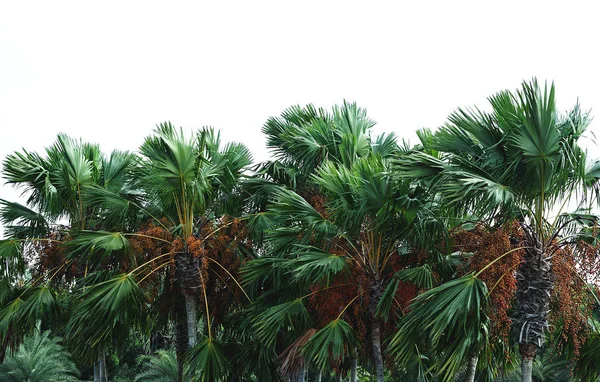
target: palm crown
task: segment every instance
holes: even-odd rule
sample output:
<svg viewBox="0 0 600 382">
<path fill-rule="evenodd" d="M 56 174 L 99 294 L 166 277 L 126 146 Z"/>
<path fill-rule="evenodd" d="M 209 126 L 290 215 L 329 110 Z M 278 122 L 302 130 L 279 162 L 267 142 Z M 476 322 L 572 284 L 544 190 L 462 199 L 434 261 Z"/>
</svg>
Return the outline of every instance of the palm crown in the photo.
<svg viewBox="0 0 600 382">
<path fill-rule="evenodd" d="M 505 91 L 490 97 L 491 112 L 484 112 L 477 109 L 459 110 L 450 116 L 449 123 L 443 126 L 434 134 L 427 131 L 420 131 L 424 150 L 398 159 L 398 169 L 401 177 L 420 179 L 427 182 L 453 216 L 478 219 L 493 225 L 517 219 L 524 232 L 524 261 L 517 272 L 516 311 L 513 319 L 523 359 L 523 375 L 531 375 L 531 363 L 537 346 L 541 345 L 548 326 L 549 299 L 553 281 L 551 263 L 553 248 L 562 245 L 556 241 L 566 224 L 578 218 L 559 224 L 551 220 L 551 214 L 560 215 L 566 203 L 575 195 L 589 197 L 591 192 L 597 195 L 598 163 L 587 163 L 586 153 L 577 145 L 589 124 L 588 116 L 577 105 L 563 117 L 556 112 L 554 86 L 541 86 L 534 80 L 523 83 L 522 88 L 513 93 Z M 476 298 L 485 300 L 486 296 L 481 294 Z"/>
</svg>

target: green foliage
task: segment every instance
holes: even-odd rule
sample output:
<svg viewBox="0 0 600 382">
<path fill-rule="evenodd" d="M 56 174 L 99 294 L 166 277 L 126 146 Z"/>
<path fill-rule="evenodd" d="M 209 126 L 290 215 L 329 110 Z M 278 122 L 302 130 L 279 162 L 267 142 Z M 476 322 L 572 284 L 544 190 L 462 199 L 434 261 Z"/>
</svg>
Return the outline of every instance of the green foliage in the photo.
<svg viewBox="0 0 600 382">
<path fill-rule="evenodd" d="M 300 351 L 310 360 L 311 360 L 320 371 L 326 371 L 331 360 L 340 361 L 349 356 L 349 349 L 353 349 L 357 344 L 356 334 L 350 325 L 345 320 L 337 319 L 327 324 L 320 330 L 316 332 Z"/>
<path fill-rule="evenodd" d="M 25 272 L 25 264 L 22 257 L 23 241 L 16 239 L 7 239 L 3 240 L 0 240 L 0 262 L 0 272 L 3 277 L 9 279 Z"/>
<path fill-rule="evenodd" d="M 0 312 L 0 337 L 5 338 L 21 339 L 28 333 L 29 333 L 37 326 L 38 320 L 43 320 L 49 324 L 54 322 L 57 317 L 59 307 L 54 291 L 46 285 L 28 288 L 21 292 L 20 290 L 7 291 L 8 295 L 12 297 L 12 301 L 7 301 Z"/>
<path fill-rule="evenodd" d="M 533 362 L 532 379 L 536 382 L 574 382 L 580 380 L 574 378 L 571 374 L 571 363 L 563 358 L 554 359 L 551 355 L 545 355 L 538 356 Z M 493 381 L 495 382 L 518 382 L 522 381 L 521 369 L 517 369 L 500 376 Z M 595 381 L 595 379 L 582 378 L 581 381 Z"/>
<path fill-rule="evenodd" d="M 410 268 L 405 269 L 398 272 L 397 276 L 400 280 L 409 281 L 418 287 L 427 290 L 433 288 L 435 281 L 435 277 L 431 268 L 430 264 L 423 264 L 422 266 Z"/>
<path fill-rule="evenodd" d="M 420 346 L 429 349 L 432 353 L 432 368 L 437 376 L 443 381 L 451 381 L 461 365 L 473 355 L 486 346 L 488 318 L 485 313 L 488 307 L 487 289 L 484 283 L 473 275 L 473 273 L 448 282 L 429 290 L 415 298 L 411 304 L 411 309 L 401 321 L 398 331 L 391 339 L 389 345 L 389 352 L 394 355 L 401 365 L 410 365 L 421 357 L 415 353 Z"/>
<path fill-rule="evenodd" d="M 232 143 L 221 146 L 219 134 L 208 127 L 188 137 L 181 129 L 177 130 L 170 122 L 159 124 L 152 136 L 147 137 L 140 149 L 142 155 L 141 182 L 147 194 L 149 207 L 182 228 L 182 235 L 185 239 L 192 234 L 195 216 L 199 216 L 231 212 L 236 213 L 239 206 L 234 201 L 238 200 L 237 187 L 243 172 L 252 162 L 251 154 L 244 145 Z"/>
<path fill-rule="evenodd" d="M 71 256 L 75 258 L 81 256 L 98 252 L 105 256 L 111 253 L 111 252 L 126 249 L 129 243 L 126 237 L 122 234 L 117 232 L 95 231 L 79 231 L 67 245 Z"/>
<path fill-rule="evenodd" d="M 62 382 L 79 381 L 79 372 L 71 359 L 69 354 L 60 343 L 60 339 L 55 337 L 50 337 L 48 331 L 42 334 L 36 333 L 34 335 L 26 337 L 24 341 L 15 353 L 7 356 L 3 364 L 0 364 L 0 380 L 8 382 Z"/>
<path fill-rule="evenodd" d="M 598 361 L 600 358 L 600 333 L 591 332 L 586 341 L 580 350 L 580 356 L 574 366 L 574 375 L 586 381 L 596 381 L 600 380 L 600 370 L 598 367 Z"/>
<path fill-rule="evenodd" d="M 296 279 L 311 283 L 318 283 L 323 280 L 328 284 L 332 276 L 336 274 L 346 267 L 346 260 L 344 256 L 324 252 L 315 247 L 296 247 L 300 250 L 296 253 L 300 256 L 293 259 L 288 262 L 289 269 Z"/>
<path fill-rule="evenodd" d="M 299 298 L 292 301 L 283 303 L 275 306 L 270 307 L 263 312 L 256 316 L 253 320 L 257 333 L 258 338 L 265 343 L 266 346 L 274 346 L 280 329 L 286 324 L 292 327 L 306 325 L 309 320 L 309 316 L 302 299 Z"/>
<path fill-rule="evenodd" d="M 434 134 L 422 134 L 423 146 L 434 153 L 441 152 L 441 158 L 423 152 L 402 156 L 398 162 L 399 176 L 408 178 L 427 179 L 435 190 L 441 193 L 450 205 L 462 211 L 468 211 L 482 217 L 500 207 L 506 213 L 513 213 L 515 203 L 519 206 L 541 225 L 539 213 L 549 212 L 553 203 L 569 197 L 585 183 L 593 187 L 595 166 L 588 166 L 585 153 L 576 143 L 589 124 L 589 117 L 577 106 L 564 116 L 560 116 L 554 107 L 554 85 L 541 87 L 535 79 L 530 82 L 524 82 L 517 92 L 501 92 L 489 98 L 492 110 L 489 114 L 476 109 L 458 110 L 449 117 L 449 123 L 443 126 Z"/>
<path fill-rule="evenodd" d="M 251 153 L 242 143 L 221 144 L 219 132 L 207 127 L 188 135 L 168 122 L 158 125 L 136 154 L 120 151 L 104 155 L 98 146 L 77 141 L 63 134 L 41 154 L 20 151 L 4 158 L 3 176 L 7 183 L 22 188 L 27 198 L 25 205 L 0 199 L 0 219 L 9 237 L 0 241 L 0 350 L 17 349 L 0 368 L 0 380 L 74 381 L 78 372 L 58 342 L 46 334 L 27 337 L 39 325 L 65 331 L 69 345 L 85 363 L 94 359 L 100 349 L 116 355 L 133 330 L 147 336 L 148 324 L 171 330 L 174 322 L 178 336 L 182 335 L 182 293 L 205 292 L 210 288 L 209 300 L 236 287 L 230 278 L 205 265 L 207 247 L 196 248 L 196 258 L 183 265 L 177 251 L 174 261 L 147 261 L 168 246 L 144 253 L 130 253 L 143 244 L 128 239 L 144 222 L 153 221 L 184 242 L 194 236 L 196 247 L 209 245 L 199 236 L 225 213 L 244 217 L 241 232 L 249 234 L 239 255 L 254 259 L 243 266 L 244 285 L 254 302 L 247 307 L 233 296 L 231 306 L 205 309 L 217 316 L 210 327 L 215 335 L 202 340 L 186 354 L 185 378 L 192 381 L 277 380 L 277 354 L 301 333 L 312 332 L 320 307 L 306 307 L 308 297 L 331 284 L 340 273 L 359 282 L 356 304 L 370 300 L 371 306 L 346 311 L 294 348 L 293 360 L 324 371 L 343 365 L 357 355 L 364 368 L 372 366 L 370 345 L 360 344 L 352 324 L 366 340 L 373 320 L 382 318 L 383 334 L 397 318 L 393 308 L 400 284 L 411 283 L 423 293 L 412 301 L 387 349 L 398 361 L 398 367 L 388 379 L 450 382 L 473 355 L 480 355 L 480 369 L 487 368 L 487 381 L 497 373 L 498 354 L 488 352 L 488 289 L 475 275 L 455 276 L 465 258 L 448 252 L 448 228 L 464 219 L 493 225 L 516 217 L 542 238 L 558 238 L 558 230 L 595 243 L 597 217 L 588 211 L 562 215 L 552 227 L 546 221 L 556 202 L 576 194 L 581 201 L 600 197 L 600 161 L 591 162 L 577 143 L 589 124 L 589 116 L 577 106 L 565 116 L 556 112 L 554 86 L 541 86 L 533 79 L 516 92 L 501 92 L 489 98 L 492 110 L 458 109 L 438 131 L 419 130 L 420 145 L 412 149 L 399 144 L 394 134 L 371 136 L 374 123 L 358 105 L 346 102 L 329 110 L 294 106 L 266 122 L 263 129 L 274 159 L 256 166 L 256 178 L 246 172 L 252 161 Z M 176 381 L 179 362 L 172 351 L 159 351 L 135 381 Z M 595 367 L 600 347 L 597 333 L 592 333 L 583 347 L 574 373 L 586 381 L 599 379 Z M 67 249 L 68 258 L 53 257 L 29 274 L 26 267 L 44 255 L 33 243 L 56 235 L 69 239 L 55 248 Z M 567 361 L 548 362 L 536 359 L 534 375 L 541 380 L 567 380 L 564 373 L 570 365 Z M 143 262 L 143 266 L 126 275 L 117 272 Z M 227 278 L 216 289 L 213 276 Z M 201 308 L 200 326 L 210 319 Z M 128 264 L 119 264 L 122 255 L 130 256 Z M 67 220 L 66 226 L 56 227 L 55 222 Z M 151 275 L 142 284 L 140 275 Z"/>
<path fill-rule="evenodd" d="M 144 327 L 146 317 L 145 312 L 145 299 L 142 291 L 130 274 L 121 274 L 106 281 L 95 283 L 89 288 L 82 291 L 82 302 L 76 306 L 66 329 L 68 338 L 75 348 L 78 354 L 86 355 L 90 357 L 99 345 L 106 343 L 117 345 L 127 338 L 128 331 L 134 328 Z"/>
<path fill-rule="evenodd" d="M 21 204 L 0 199 L 0 223 L 2 223 L 5 228 L 6 235 L 10 237 L 20 238 L 33 237 L 44 238 L 48 230 L 48 223 L 44 215 L 34 211 Z"/>
<path fill-rule="evenodd" d="M 158 351 L 156 355 L 150 358 L 149 362 L 143 365 L 144 367 L 144 371 L 136 376 L 134 382 L 177 382 L 178 371 L 178 367 L 176 355 L 174 351 L 162 351 Z"/>
<path fill-rule="evenodd" d="M 227 367 L 227 359 L 225 355 L 223 347 L 215 339 L 209 338 L 205 338 L 190 350 L 187 359 L 187 364 L 189 367 L 189 377 L 191 382 L 213 382 L 224 381 L 229 371 Z"/>
</svg>

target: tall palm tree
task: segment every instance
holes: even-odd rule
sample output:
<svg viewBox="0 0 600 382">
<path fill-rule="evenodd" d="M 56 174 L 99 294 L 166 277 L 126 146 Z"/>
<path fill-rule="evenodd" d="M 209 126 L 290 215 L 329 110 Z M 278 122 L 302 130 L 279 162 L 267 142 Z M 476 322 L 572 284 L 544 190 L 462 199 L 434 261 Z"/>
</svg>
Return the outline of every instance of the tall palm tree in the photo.
<svg viewBox="0 0 600 382">
<path fill-rule="evenodd" d="M 7 183 L 22 189 L 26 199 L 26 205 L 0 200 L 1 207 L 0 217 L 6 228 L 7 239 L 0 241 L 0 252 L 11 265 L 4 276 L 12 277 L 25 271 L 23 258 L 26 251 L 41 257 L 45 248 L 58 247 L 63 240 L 82 230 L 95 230 L 107 226 L 107 222 L 98 221 L 98 211 L 92 204 L 93 195 L 87 191 L 93 186 L 106 191 L 119 192 L 125 196 L 129 191 L 123 188 L 134 164 L 134 156 L 128 152 L 114 151 L 109 155 L 104 155 L 96 145 L 76 141 L 63 134 L 59 134 L 55 143 L 45 150 L 45 155 L 23 151 L 8 155 L 4 161 L 3 176 Z M 9 335 L 14 337 L 16 333 L 25 333 L 35 327 L 36 320 L 41 319 L 45 321 L 57 316 L 58 307 L 55 289 L 60 285 L 55 280 L 64 280 L 67 284 L 82 276 L 93 269 L 95 264 L 82 253 L 73 253 L 69 259 L 64 258 L 50 269 L 45 269 L 32 280 L 22 293 L 8 303 L 2 311 L 2 327 L 0 331 L 3 337 Z M 72 263 L 77 268 L 74 272 L 70 271 Z"/>
<path fill-rule="evenodd" d="M 133 177 L 134 185 L 139 186 L 138 197 L 135 201 L 124 199 L 121 195 L 96 188 L 90 190 L 95 196 L 94 201 L 104 221 L 125 222 L 125 227 L 114 226 L 122 232 L 82 232 L 70 243 L 73 247 L 106 254 L 127 253 L 135 258 L 128 262 L 137 265 L 108 280 L 100 279 L 86 290 L 81 310 L 76 312 L 72 328 L 77 337 L 84 337 L 85 327 L 91 327 L 102 336 L 115 332 L 115 325 L 130 328 L 140 324 L 139 319 L 146 317 L 144 290 L 153 289 L 152 299 L 162 321 L 166 320 L 165 309 L 176 322 L 176 340 L 179 380 L 183 379 L 184 359 L 189 351 L 188 361 L 202 364 L 200 379 L 209 381 L 217 373 L 212 365 L 213 357 L 219 358 L 218 365 L 223 370 L 222 352 L 213 335 L 215 328 L 208 306 L 212 274 L 222 270 L 234 288 L 239 287 L 232 274 L 214 258 L 207 255 L 209 238 L 235 224 L 223 218 L 226 213 L 241 214 L 240 180 L 246 167 L 251 163 L 250 153 L 244 145 L 232 143 L 222 146 L 218 134 L 211 129 L 203 129 L 190 136 L 168 123 L 162 123 L 140 148 L 141 158 Z M 198 303 L 200 299 L 204 308 L 206 340 L 198 342 Z M 150 227 L 136 226 L 127 227 L 129 219 L 122 219 L 123 212 L 130 210 Z M 149 246 L 131 244 L 137 238 L 154 242 Z M 124 228 L 135 232 L 123 233 Z"/>
<path fill-rule="evenodd" d="M 550 260 L 553 254 L 552 249 L 559 243 L 562 226 L 552 221 L 552 215 L 559 215 L 567 202 L 575 195 L 589 196 L 588 190 L 597 194 L 598 165 L 587 161 L 587 156 L 577 143 L 588 127 L 589 119 L 577 104 L 568 114 L 562 116 L 556 111 L 554 85 L 540 87 L 536 79 L 523 83 L 521 88 L 515 92 L 503 91 L 489 98 L 492 111 L 486 112 L 476 109 L 460 109 L 449 117 L 449 123 L 443 126 L 423 143 L 427 148 L 440 153 L 439 157 L 420 152 L 400 158 L 398 169 L 402 178 L 427 179 L 431 187 L 457 215 L 468 216 L 493 224 L 513 220 L 519 221 L 525 234 L 524 246 L 525 252 L 524 260 L 517 272 L 516 306 L 513 324 L 520 347 L 523 381 L 531 381 L 532 364 L 538 347 L 542 346 L 548 326 L 548 315 L 552 284 L 552 270 Z M 466 283 L 458 283 L 455 287 L 466 287 Z"/>
<path fill-rule="evenodd" d="M 274 150 L 276 159 L 263 167 L 268 179 L 282 183 L 286 188 L 271 188 L 271 203 L 264 217 L 271 219 L 266 237 L 267 256 L 251 262 L 246 267 L 247 283 L 271 278 L 276 294 L 266 293 L 258 303 L 270 302 L 267 309 L 254 319 L 259 336 L 274 346 L 277 333 L 286 319 L 294 315 L 296 320 L 290 322 L 298 331 L 297 336 L 302 345 L 292 344 L 285 353 L 286 363 L 291 363 L 289 349 L 296 349 L 308 361 L 323 371 L 333 361 L 339 362 L 346 358 L 355 358 L 356 334 L 351 323 L 359 322 L 369 328 L 371 343 L 365 350 L 371 355 L 378 381 L 383 381 L 382 322 L 388 318 L 390 307 L 399 286 L 393 267 L 402 261 L 402 247 L 408 247 L 411 224 L 419 209 L 419 190 L 408 188 L 408 182 L 396 182 L 390 175 L 389 159 L 399 150 L 394 135 L 383 135 L 374 139 L 368 134 L 374 123 L 367 116 L 365 110 L 345 102 L 330 114 L 311 106 L 290 108 L 279 118 L 271 118 L 264 127 L 270 148 Z M 310 328 L 311 320 L 305 305 L 310 296 L 341 286 L 340 279 L 365 281 L 344 289 L 351 292 L 347 299 L 335 305 L 336 313 L 318 332 Z M 357 306 L 364 305 L 359 311 L 365 318 L 348 315 L 349 308 Z"/>
<path fill-rule="evenodd" d="M 158 216 L 166 218 L 177 228 L 177 234 L 184 242 L 183 251 L 175 255 L 175 268 L 176 288 L 183 296 L 185 303 L 185 315 L 187 339 L 187 346 L 179 345 L 179 355 L 195 346 L 197 341 L 197 325 L 196 310 L 198 294 L 194 292 L 207 281 L 202 279 L 199 260 L 187 246 L 188 241 L 213 219 L 218 218 L 234 204 L 236 188 L 244 170 L 252 161 L 249 150 L 243 144 L 227 144 L 224 148 L 220 147 L 219 135 L 211 129 L 202 130 L 190 138 L 185 137 L 182 131 L 178 132 L 170 123 L 159 125 L 154 136 L 147 138 L 141 148 L 143 172 L 142 177 L 145 191 L 150 204 L 157 212 Z M 241 213 L 240 206 L 234 206 L 239 209 L 233 213 Z"/>
</svg>

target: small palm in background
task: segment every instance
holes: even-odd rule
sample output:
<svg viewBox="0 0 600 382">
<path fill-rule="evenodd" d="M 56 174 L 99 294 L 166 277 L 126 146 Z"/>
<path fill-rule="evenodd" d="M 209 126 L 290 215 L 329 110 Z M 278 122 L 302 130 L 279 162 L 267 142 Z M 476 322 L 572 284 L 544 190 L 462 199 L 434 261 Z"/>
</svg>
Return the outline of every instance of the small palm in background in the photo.
<svg viewBox="0 0 600 382">
<path fill-rule="evenodd" d="M 568 361 L 559 359 L 553 360 L 548 355 L 544 355 L 536 358 L 533 363 L 532 380 L 535 382 L 568 382 L 577 381 L 571 375 L 571 365 Z M 521 371 L 518 369 L 497 378 L 495 382 L 519 382 L 522 380 Z"/>
<path fill-rule="evenodd" d="M 3 364 L 0 365 L 0 380 L 7 382 L 64 382 L 79 381 L 79 372 L 75 364 L 71 359 L 69 354 L 60 343 L 60 338 L 54 337 L 49 337 L 49 332 L 44 332 L 25 337 L 24 341 L 15 353 L 7 356 Z"/>
<path fill-rule="evenodd" d="M 135 377 L 135 382 L 176 382 L 178 374 L 178 365 L 175 351 L 158 351 L 156 356 L 151 358 L 149 364 L 147 364 L 145 368 L 146 370 Z"/>
</svg>

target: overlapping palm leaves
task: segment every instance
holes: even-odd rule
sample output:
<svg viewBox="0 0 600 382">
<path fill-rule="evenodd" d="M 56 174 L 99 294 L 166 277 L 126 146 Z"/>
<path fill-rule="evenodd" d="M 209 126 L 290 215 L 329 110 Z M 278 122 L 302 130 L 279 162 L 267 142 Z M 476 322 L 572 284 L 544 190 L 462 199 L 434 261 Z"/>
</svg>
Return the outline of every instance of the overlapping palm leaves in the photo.
<svg viewBox="0 0 600 382">
<path fill-rule="evenodd" d="M 70 260 L 84 262 L 87 275 L 81 294 L 83 301 L 76 309 L 68 327 L 71 342 L 82 351 L 97 348 L 103 343 L 118 344 L 123 332 L 143 323 L 148 305 L 138 282 L 156 270 L 165 269 L 168 258 L 162 255 L 126 274 L 118 273 L 145 257 L 131 252 L 129 241 L 142 222 L 150 219 L 185 241 L 226 212 L 240 213 L 241 209 L 237 187 L 243 170 L 251 161 L 249 152 L 243 145 L 229 144 L 221 148 L 218 134 L 207 128 L 188 138 L 168 123 L 158 126 L 155 135 L 148 138 L 142 147 L 143 158 L 140 167 L 132 154 L 115 152 L 109 157 L 103 157 L 95 146 L 78 143 L 60 135 L 57 144 L 47 150 L 47 157 L 25 152 L 9 156 L 5 162 L 5 173 L 9 182 L 23 186 L 29 194 L 28 202 L 32 208 L 38 208 L 39 213 L 14 203 L 4 202 L 3 223 L 14 223 L 10 231 L 21 235 L 1 243 L 2 254 L 16 261 L 22 261 L 23 244 L 38 240 L 47 240 L 48 231 L 43 230 L 58 218 L 69 219 L 67 252 Z M 5 308 L 4 321 L 13 324 L 23 321 L 22 306 L 27 306 L 28 296 L 37 293 L 36 288 Z M 186 250 L 170 253 L 170 257 L 187 256 L 188 273 L 193 275 L 186 280 L 198 280 L 197 260 Z M 195 305 L 186 304 L 194 311 L 179 316 L 191 316 L 190 340 L 196 335 Z M 199 280 L 192 286 L 183 287 L 188 291 L 201 285 Z M 51 277 L 52 271 L 37 282 L 46 282 Z M 83 335 L 87 329 L 95 331 L 92 335 Z M 109 272 L 95 272 L 108 266 Z M 42 312 L 43 304 L 38 304 L 37 310 Z M 178 273 L 178 280 L 186 279 Z"/>
<path fill-rule="evenodd" d="M 597 193 L 597 178 L 593 170 L 596 166 L 588 164 L 585 152 L 578 146 L 577 141 L 585 131 L 589 121 L 587 115 L 577 106 L 565 116 L 560 116 L 555 109 L 554 86 L 541 86 L 535 80 L 525 83 L 516 93 L 502 92 L 488 98 L 493 110 L 488 113 L 475 109 L 459 110 L 450 116 L 449 123 L 434 134 L 422 133 L 424 148 L 442 154 L 436 155 L 420 151 L 400 158 L 397 168 L 401 177 L 426 180 L 434 192 L 438 194 L 455 216 L 476 216 L 481 220 L 491 224 L 518 219 L 527 235 L 525 260 L 518 273 L 517 303 L 514 323 L 518 330 L 523 360 L 529 360 L 543 340 L 547 324 L 548 305 L 552 283 L 549 256 L 546 249 L 556 237 L 558 226 L 549 223 L 550 214 L 576 194 L 584 196 L 591 191 Z M 467 315 L 469 310 L 461 310 L 461 314 Z M 459 283 L 455 288 L 463 288 Z"/>
<path fill-rule="evenodd" d="M 384 353 L 398 358 L 397 375 L 408 380 L 451 380 L 467 362 L 488 351 L 488 287 L 473 273 L 457 278 L 456 266 L 465 260 L 445 242 L 448 222 L 466 219 L 493 226 L 517 218 L 526 235 L 527 260 L 520 270 L 515 322 L 523 345 L 540 344 L 547 326 L 545 294 L 551 285 L 547 246 L 562 241 L 561 233 L 581 236 L 581 225 L 593 242 L 595 217 L 578 212 L 551 223 L 548 217 L 576 192 L 583 200 L 598 196 L 599 162 L 590 163 L 577 144 L 587 125 L 587 116 L 577 106 L 563 118 L 555 111 L 553 87 L 542 88 L 533 80 L 516 93 L 502 92 L 490 98 L 493 111 L 458 110 L 438 132 L 420 131 L 422 145 L 415 150 L 399 147 L 393 134 L 370 136 L 374 122 L 355 104 L 345 103 L 328 111 L 311 106 L 289 108 L 279 117 L 269 119 L 263 129 L 275 159 L 257 166 L 257 177 L 247 178 L 243 175 L 251 160 L 248 150 L 238 143 L 221 146 L 218 134 L 207 128 L 190 135 L 164 122 L 143 142 L 139 157 L 118 150 L 105 157 L 96 146 L 74 141 L 63 135 L 43 155 L 22 151 L 6 158 L 3 174 L 9 183 L 24 187 L 27 205 L 0 200 L 0 218 L 10 238 L 0 241 L 0 287 L 0 333 L 3 345 L 15 347 L 39 322 L 62 329 L 72 350 L 91 359 L 107 347 L 118 346 L 132 329 L 145 332 L 168 321 L 177 323 L 177 354 L 166 362 L 178 369 L 175 379 L 205 380 L 248 380 L 252 374 L 266 380 L 279 378 L 277 371 L 289 376 L 307 367 L 318 371 L 341 370 L 355 359 L 383 380 Z M 212 237 L 231 223 L 224 215 L 244 215 L 248 246 L 235 253 L 255 259 L 244 266 L 245 290 L 227 311 L 226 321 L 212 313 L 208 277 L 225 277 L 217 294 L 241 289 L 233 274 L 219 264 L 219 258 L 204 254 Z M 327 321 L 318 320 L 313 298 L 336 288 L 345 290 Z M 33 278 L 26 274 L 26 255 L 59 247 L 61 261 L 36 268 Z M 69 323 L 59 324 L 61 290 L 76 291 Z M 420 294 L 407 311 L 395 298 L 407 284 Z M 592 335 L 582 350 L 586 361 L 596 353 L 596 336 Z M 399 321 L 399 330 L 389 343 L 381 343 L 381 336 Z M 480 368 L 489 367 L 488 379 L 494 377 L 493 357 L 488 353 Z M 582 375 L 592 375 L 594 371 L 579 364 Z M 526 290 L 540 290 L 534 297 Z"/>
<path fill-rule="evenodd" d="M 175 238 L 173 242 L 160 237 L 144 237 L 164 243 L 164 253 L 142 264 L 129 274 L 118 275 L 102 284 L 94 285 L 85 301 L 96 298 L 104 304 L 89 304 L 90 309 L 82 309 L 82 317 L 101 317 L 108 318 L 120 311 L 130 319 L 144 317 L 141 312 L 130 312 L 128 307 L 144 307 L 145 303 L 129 305 L 128 301 L 138 300 L 142 297 L 138 284 L 154 272 L 173 270 L 174 276 L 158 277 L 166 286 L 160 287 L 149 285 L 155 293 L 175 293 L 176 298 L 166 303 L 177 323 L 177 352 L 179 368 L 179 379 L 183 378 L 183 358 L 187 351 L 196 345 L 198 291 L 202 292 L 208 329 L 207 341 L 201 341 L 189 361 L 200 360 L 207 364 L 197 369 L 204 380 L 215 380 L 221 377 L 215 374 L 224 368 L 203 369 L 204 366 L 221 365 L 224 361 L 221 353 L 212 350 L 219 345 L 211 334 L 210 312 L 206 302 L 206 281 L 202 277 L 199 258 L 188 247 L 189 240 L 197 237 L 202 243 L 208 237 L 202 237 L 205 226 L 211 226 L 226 212 L 241 213 L 241 206 L 237 188 L 242 172 L 251 162 L 250 154 L 242 144 L 228 144 L 222 149 L 218 135 L 212 129 L 205 129 L 192 136 L 188 136 L 168 123 L 159 125 L 154 135 L 147 138 L 141 148 L 142 157 L 138 180 L 143 186 L 144 194 L 140 196 L 141 202 L 130 203 L 106 192 L 95 192 L 95 200 L 103 209 L 103 215 L 109 221 L 115 221 L 115 214 L 119 217 L 123 203 L 127 203 L 140 214 L 151 220 Z M 107 232 L 87 232 L 75 238 L 72 245 L 83 245 L 106 253 L 127 250 L 128 238 L 123 234 Z M 135 322 L 130 323 L 126 320 L 105 320 L 109 322 L 129 323 L 130 329 Z M 161 296 L 154 296 L 153 300 L 160 301 Z M 177 237 L 182 244 L 177 246 Z M 136 233 L 127 235 L 135 237 Z M 103 312 L 93 312 L 99 309 Z"/>
<path fill-rule="evenodd" d="M 383 357 L 381 352 L 379 315 L 375 314 L 384 290 L 393 278 L 389 267 L 392 257 L 399 256 L 398 248 L 407 244 L 412 221 L 416 218 L 419 203 L 418 190 L 409 186 L 408 182 L 398 182 L 389 174 L 389 158 L 400 150 L 393 136 L 382 136 L 372 140 L 368 131 L 374 124 L 356 104 L 345 104 L 335 108 L 331 114 L 311 106 L 290 108 L 279 118 L 271 118 L 263 128 L 268 137 L 268 144 L 274 151 L 278 162 L 267 163 L 262 169 L 267 179 L 282 181 L 288 188 L 270 188 L 271 201 L 266 214 L 273 222 L 266 236 L 266 245 L 270 255 L 251 262 L 245 268 L 247 283 L 287 279 L 290 286 L 278 300 L 266 292 L 256 303 L 276 303 L 254 319 L 259 336 L 271 347 L 285 322 L 293 323 L 299 336 L 306 331 L 311 323 L 304 301 L 319 290 L 305 294 L 308 287 L 327 290 L 335 276 L 359 270 L 369 281 L 363 290 L 356 286 L 357 295 L 348 306 L 362 299 L 370 299 L 372 307 L 367 307 L 373 339 L 373 349 L 366 351 L 374 356 L 378 379 L 383 379 Z M 321 370 L 348 357 L 355 343 L 354 328 L 339 317 L 320 330 L 302 347 L 301 354 Z M 394 291 L 387 299 L 386 304 L 392 304 Z M 292 172 L 288 168 L 301 169 Z"/>
<path fill-rule="evenodd" d="M 10 280 L 24 276 L 23 270 L 24 255 L 30 252 L 38 255 L 46 249 L 61 246 L 64 239 L 72 237 L 83 230 L 100 228 L 103 223 L 98 218 L 98 210 L 91 201 L 91 186 L 106 190 L 120 191 L 134 163 L 132 154 L 115 151 L 107 159 L 96 146 L 75 141 L 64 135 L 59 135 L 55 144 L 47 148 L 44 156 L 24 151 L 7 156 L 4 162 L 4 177 L 8 183 L 21 188 L 27 198 L 27 206 L 12 202 L 2 201 L 1 217 L 11 238 L 0 241 L 0 252 L 10 266 L 4 276 Z M 21 292 L 17 293 L 14 300 L 6 302 L 1 313 L 3 318 L 0 333 L 5 340 L 9 336 L 17 339 L 34 327 L 37 320 L 51 323 L 58 309 L 55 288 L 71 288 L 76 277 L 81 277 L 91 264 L 82 253 L 73 253 L 69 259 L 65 256 L 50 268 L 40 264 L 38 274 L 29 280 Z M 73 262 L 80 271 L 79 275 L 67 270 Z"/>
<path fill-rule="evenodd" d="M 23 342 L 14 353 L 9 356 L 0 366 L 0 377 L 3 381 L 12 382 L 30 381 L 33 382 L 74 382 L 79 381 L 77 368 L 69 353 L 62 345 L 59 338 L 51 338 L 48 331 L 43 333 L 36 333 L 25 338 Z"/>
</svg>

